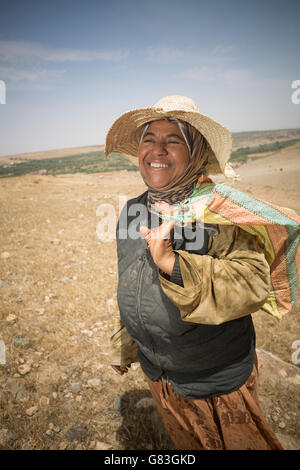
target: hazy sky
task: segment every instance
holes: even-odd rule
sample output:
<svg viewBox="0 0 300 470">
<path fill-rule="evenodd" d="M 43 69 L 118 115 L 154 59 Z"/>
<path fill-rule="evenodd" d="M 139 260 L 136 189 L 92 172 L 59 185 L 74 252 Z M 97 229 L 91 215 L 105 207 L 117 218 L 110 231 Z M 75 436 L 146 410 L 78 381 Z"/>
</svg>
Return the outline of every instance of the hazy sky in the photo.
<svg viewBox="0 0 300 470">
<path fill-rule="evenodd" d="M 292 0 L 205 0 L 50 0 L 14 0 L 6 1 L 0 0 L 0 79 L 6 83 L 6 104 L 0 104 L 0 155 L 83 145 L 103 144 L 109 127 L 120 114 L 134 108 L 150 106 L 166 95 L 177 94 L 189 96 L 196 101 L 201 111 L 226 126 L 232 131 L 256 130 L 300 127 L 300 106 L 292 103 L 292 82 L 300 78 L 300 2 Z"/>
</svg>

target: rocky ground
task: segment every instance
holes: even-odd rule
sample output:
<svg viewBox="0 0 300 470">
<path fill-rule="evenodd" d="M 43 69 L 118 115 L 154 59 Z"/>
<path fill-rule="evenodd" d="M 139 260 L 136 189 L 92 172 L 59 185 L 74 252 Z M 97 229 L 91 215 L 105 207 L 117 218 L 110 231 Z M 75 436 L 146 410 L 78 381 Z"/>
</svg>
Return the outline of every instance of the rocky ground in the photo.
<svg viewBox="0 0 300 470">
<path fill-rule="evenodd" d="M 132 197 L 144 191 L 144 185 L 138 173 L 124 171 L 117 173 L 63 176 L 57 177 L 31 175 L 0 180 L 1 215 L 0 250 L 0 445 L 3 449 L 171 449 L 172 445 L 155 411 L 151 397 L 138 364 L 133 366 L 127 375 L 120 377 L 110 369 L 107 347 L 112 328 L 112 316 L 117 312 L 116 295 L 117 278 L 115 240 L 99 240 L 99 226 L 104 202 L 110 210 L 107 221 L 114 226 L 119 210 L 119 196 Z M 263 312 L 254 313 L 260 369 L 261 401 L 266 417 L 287 448 L 300 449 L 299 410 L 300 374 L 292 359 L 294 342 L 300 339 L 299 316 L 300 305 L 298 300 L 291 314 L 279 322 Z M 294 209 L 300 214 L 300 193 L 273 186 L 269 183 L 257 186 L 243 179 L 232 184 L 257 196 Z"/>
</svg>

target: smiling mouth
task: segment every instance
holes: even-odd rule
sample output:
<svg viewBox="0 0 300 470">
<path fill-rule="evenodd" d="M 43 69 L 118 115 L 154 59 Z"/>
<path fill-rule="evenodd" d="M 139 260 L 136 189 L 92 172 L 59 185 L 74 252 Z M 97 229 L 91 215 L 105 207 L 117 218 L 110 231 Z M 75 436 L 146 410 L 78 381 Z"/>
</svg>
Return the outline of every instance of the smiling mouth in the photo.
<svg viewBox="0 0 300 470">
<path fill-rule="evenodd" d="M 156 163 L 152 162 L 149 164 L 151 168 L 166 168 L 170 165 L 160 163 Z"/>
</svg>

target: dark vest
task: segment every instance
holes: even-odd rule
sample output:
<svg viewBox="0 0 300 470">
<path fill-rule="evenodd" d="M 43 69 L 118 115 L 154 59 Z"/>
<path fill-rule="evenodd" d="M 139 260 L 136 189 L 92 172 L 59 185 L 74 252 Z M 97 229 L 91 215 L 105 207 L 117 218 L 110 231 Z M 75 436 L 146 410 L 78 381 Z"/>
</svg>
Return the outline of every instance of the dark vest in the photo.
<svg viewBox="0 0 300 470">
<path fill-rule="evenodd" d="M 251 315 L 217 325 L 206 325 L 188 322 L 182 320 L 178 309 L 162 290 L 158 276 L 158 268 L 153 261 L 145 240 L 139 233 L 139 225 L 150 223 L 150 215 L 146 209 L 147 192 L 127 202 L 120 216 L 117 228 L 117 241 L 119 280 L 118 287 L 118 302 L 121 319 L 129 334 L 138 346 L 138 354 L 142 369 L 151 380 L 155 380 L 162 375 L 168 378 L 176 389 L 185 397 L 198 398 L 227 393 L 240 387 L 251 373 L 254 357 L 255 345 L 255 335 Z M 187 243 L 191 243 L 192 234 L 187 237 L 185 232 L 181 239 L 177 232 L 174 249 L 186 250 Z M 187 250 L 201 255 L 207 253 L 208 235 L 206 231 L 201 238 L 201 246 Z M 153 222 L 157 225 L 162 221 L 154 218 Z"/>
</svg>

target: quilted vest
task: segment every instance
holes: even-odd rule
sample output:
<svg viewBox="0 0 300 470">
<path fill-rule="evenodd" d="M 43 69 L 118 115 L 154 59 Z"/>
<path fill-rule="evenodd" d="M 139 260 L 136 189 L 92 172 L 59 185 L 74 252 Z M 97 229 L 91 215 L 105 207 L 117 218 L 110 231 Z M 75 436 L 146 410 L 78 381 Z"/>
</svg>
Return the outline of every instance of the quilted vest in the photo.
<svg viewBox="0 0 300 470">
<path fill-rule="evenodd" d="M 118 271 L 119 275 L 117 296 L 121 319 L 129 334 L 137 344 L 140 363 L 143 370 L 152 381 L 161 376 L 167 377 L 171 382 L 177 384 L 193 383 L 197 384 L 201 378 L 205 380 L 213 374 L 225 369 L 232 364 L 241 361 L 241 368 L 243 363 L 242 359 L 249 357 L 249 350 L 252 358 L 246 368 L 239 376 L 246 380 L 252 369 L 254 351 L 253 347 L 255 335 L 251 315 L 217 325 L 206 325 L 182 321 L 178 307 L 162 292 L 158 275 L 158 268 L 153 261 L 145 240 L 139 233 L 139 225 L 149 221 L 150 215 L 146 209 L 147 191 L 140 196 L 127 202 L 121 213 L 117 228 Z M 208 243 L 208 235 L 205 231 L 202 240 L 202 245 L 191 251 L 200 255 L 207 253 Z M 191 238 L 184 236 L 174 241 L 174 249 L 185 250 Z M 228 382 L 225 374 L 224 390 L 231 390 L 233 385 L 229 373 Z M 155 224 L 160 224 L 157 218 Z"/>
</svg>

